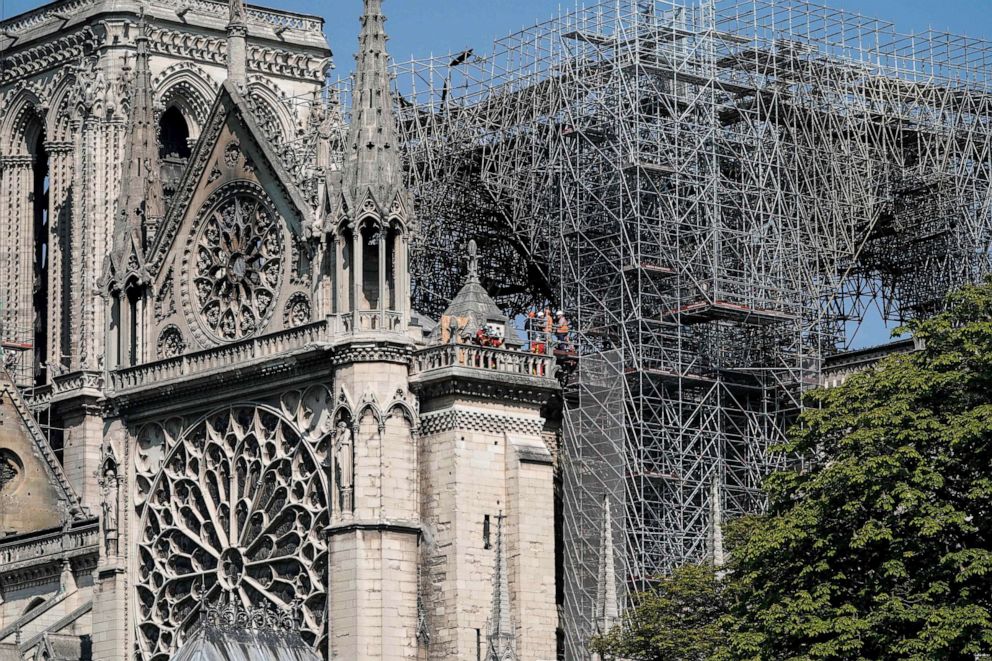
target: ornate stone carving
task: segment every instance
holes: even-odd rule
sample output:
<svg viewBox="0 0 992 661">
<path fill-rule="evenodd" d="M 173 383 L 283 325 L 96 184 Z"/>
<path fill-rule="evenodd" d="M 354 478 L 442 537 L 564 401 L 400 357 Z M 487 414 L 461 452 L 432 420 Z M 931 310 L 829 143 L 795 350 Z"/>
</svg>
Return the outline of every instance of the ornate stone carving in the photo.
<svg viewBox="0 0 992 661">
<path fill-rule="evenodd" d="M 5 56 L 5 64 L 0 80 L 3 84 L 22 79 L 77 60 L 93 51 L 98 41 L 91 28 L 85 27 L 79 31 L 73 32 L 31 48 Z"/>
<path fill-rule="evenodd" d="M 171 325 L 163 329 L 159 337 L 157 345 L 157 357 L 160 359 L 172 358 L 182 355 L 186 349 L 186 343 L 181 331 L 175 325 Z"/>
<path fill-rule="evenodd" d="M 119 522 L 121 477 L 116 453 L 110 441 L 105 441 L 101 451 L 101 468 L 98 482 L 101 489 L 101 520 L 104 548 L 104 556 L 110 558 L 117 558 L 119 551 Z"/>
<path fill-rule="evenodd" d="M 12 450 L 6 449 L 0 449 L 0 495 L 12 492 L 16 489 L 23 472 L 22 464 L 18 456 Z"/>
<path fill-rule="evenodd" d="M 154 310 L 156 322 L 161 322 L 175 314 L 176 308 L 173 279 L 173 271 L 170 269 L 165 278 L 159 292 L 156 296 Z"/>
<path fill-rule="evenodd" d="M 461 409 L 455 409 L 431 413 L 421 414 L 420 418 L 421 434 L 430 435 L 458 429 L 498 434 L 507 433 L 516 433 L 534 436 L 541 435 L 544 425 L 544 420 L 540 418 L 528 418 L 506 415 L 499 415 L 480 411 Z"/>
<path fill-rule="evenodd" d="M 326 644 L 327 547 L 322 532 L 328 522 L 326 485 L 323 467 L 327 457 L 326 435 L 312 434 L 298 425 L 297 420 L 314 421 L 314 398 L 327 404 L 319 388 L 283 401 L 297 407 L 290 417 L 271 408 L 247 405 L 230 407 L 206 417 L 185 431 L 170 452 L 144 500 L 138 556 L 139 576 L 136 589 L 139 626 L 136 633 L 141 658 L 147 661 L 165 661 L 197 623 L 203 610 L 235 600 L 253 604 L 257 608 L 299 603 L 299 632 L 315 649 Z"/>
<path fill-rule="evenodd" d="M 337 425 L 334 444 L 334 478 L 336 486 L 339 512 L 345 516 L 350 516 L 354 509 L 353 491 L 354 487 L 354 454 L 353 433 L 348 421 L 342 419 Z"/>
<path fill-rule="evenodd" d="M 258 186 L 243 181 L 221 188 L 207 201 L 190 237 L 184 268 L 183 286 L 188 288 L 188 313 L 191 322 L 208 343 L 229 342 L 253 336 L 265 327 L 273 313 L 282 275 L 283 227 L 269 200 Z"/>
<path fill-rule="evenodd" d="M 237 141 L 232 140 L 225 146 L 224 155 L 225 164 L 230 168 L 233 168 L 237 166 L 241 157 L 241 151 L 240 146 Z"/>
<path fill-rule="evenodd" d="M 299 292 L 290 297 L 285 309 L 284 318 L 284 323 L 287 328 L 301 326 L 312 322 L 312 310 L 310 300 L 308 296 L 301 292 Z"/>
</svg>

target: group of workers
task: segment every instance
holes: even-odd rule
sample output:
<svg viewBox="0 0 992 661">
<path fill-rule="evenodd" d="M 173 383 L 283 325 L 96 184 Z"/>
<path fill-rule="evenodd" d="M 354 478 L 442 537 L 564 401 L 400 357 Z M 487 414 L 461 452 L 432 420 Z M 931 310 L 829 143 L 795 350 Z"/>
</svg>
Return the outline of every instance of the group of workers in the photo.
<svg viewBox="0 0 992 661">
<path fill-rule="evenodd" d="M 478 329 L 473 340 L 476 345 L 495 348 L 501 348 L 504 343 L 504 338 L 500 330 L 491 324 L 488 324 Z"/>
<path fill-rule="evenodd" d="M 560 351 L 567 350 L 569 343 L 570 325 L 563 311 L 559 310 L 553 316 L 551 308 L 546 307 L 541 311 L 532 308 L 528 313 L 528 327 L 531 337 L 531 351 L 535 353 L 545 353 L 549 342 L 552 337 L 556 340 L 556 348 Z M 536 335 L 537 339 L 533 339 Z"/>
</svg>

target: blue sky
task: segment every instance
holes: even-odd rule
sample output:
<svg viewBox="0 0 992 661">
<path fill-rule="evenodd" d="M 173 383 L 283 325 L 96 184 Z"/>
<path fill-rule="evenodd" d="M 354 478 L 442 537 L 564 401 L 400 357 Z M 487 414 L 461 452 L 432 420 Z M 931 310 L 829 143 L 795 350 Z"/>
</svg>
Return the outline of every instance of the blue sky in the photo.
<svg viewBox="0 0 992 661">
<path fill-rule="evenodd" d="M 396 60 L 406 60 L 412 55 L 445 54 L 471 48 L 487 52 L 494 37 L 502 36 L 557 14 L 560 6 L 573 7 L 572 1 L 561 3 L 554 0 L 385 0 L 384 7 L 390 19 L 391 51 Z M 892 21 L 904 32 L 924 30 L 929 27 L 992 40 L 992 0 L 819 0 L 820 3 Z M 328 36 L 336 57 L 339 76 L 350 73 L 362 0 L 249 0 L 259 4 L 320 15 L 326 19 Z M 40 2 L 29 0 L 0 0 L 0 10 L 5 18 L 37 6 Z"/>
<path fill-rule="evenodd" d="M 398 60 L 407 60 L 412 55 L 445 54 L 471 48 L 487 53 L 494 37 L 505 35 L 556 15 L 560 6 L 573 7 L 573 2 L 560 3 L 553 0 L 384 0 L 384 8 L 389 20 L 391 54 Z M 821 0 L 820 3 L 890 21 L 902 32 L 923 31 L 928 27 L 992 40 L 992 0 Z M 327 20 L 327 32 L 336 57 L 339 75 L 347 75 L 351 68 L 358 18 L 362 4 L 361 0 L 271 0 L 274 6 L 320 14 Z"/>
</svg>

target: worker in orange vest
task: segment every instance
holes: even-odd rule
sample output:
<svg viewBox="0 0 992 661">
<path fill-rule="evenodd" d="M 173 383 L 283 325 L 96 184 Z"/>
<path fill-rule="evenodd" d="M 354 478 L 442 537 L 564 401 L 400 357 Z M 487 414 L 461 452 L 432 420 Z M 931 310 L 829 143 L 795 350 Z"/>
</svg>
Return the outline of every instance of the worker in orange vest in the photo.
<svg viewBox="0 0 992 661">
<path fill-rule="evenodd" d="M 570 330 L 568 322 L 565 317 L 564 312 L 559 310 L 557 314 L 556 334 L 559 344 L 566 344 Z"/>
</svg>

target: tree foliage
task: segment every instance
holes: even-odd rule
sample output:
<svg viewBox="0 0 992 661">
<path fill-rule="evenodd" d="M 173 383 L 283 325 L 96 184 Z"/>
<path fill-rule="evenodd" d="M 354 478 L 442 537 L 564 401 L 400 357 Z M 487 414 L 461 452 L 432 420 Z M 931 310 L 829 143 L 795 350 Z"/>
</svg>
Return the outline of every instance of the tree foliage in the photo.
<svg viewBox="0 0 992 661">
<path fill-rule="evenodd" d="M 688 565 L 661 579 L 652 591 L 638 595 L 633 599 L 637 606 L 626 611 L 623 623 L 592 642 L 592 650 L 605 657 L 632 659 L 640 661 L 702 661 L 712 658 L 726 638 L 719 619 L 726 611 L 723 585 L 709 566 Z"/>
<path fill-rule="evenodd" d="M 832 659 L 881 661 L 891 659 L 969 659 L 992 651 L 992 284 L 966 288 L 948 298 L 947 312 L 909 326 L 923 350 L 887 358 L 875 368 L 852 376 L 842 387 L 816 391 L 782 451 L 796 462 L 767 480 L 768 512 L 730 524 L 731 562 L 726 588 L 727 614 L 699 623 L 708 633 L 717 625 L 726 643 L 708 659 Z M 686 635 L 679 627 L 659 618 L 659 627 L 672 627 L 672 640 Z M 652 632 L 652 641 L 670 637 L 661 630 Z M 630 616 L 633 622 L 652 615 L 647 611 Z M 623 655 L 626 649 L 618 646 L 603 651 Z M 643 655 L 630 658 L 682 658 Z"/>
</svg>

